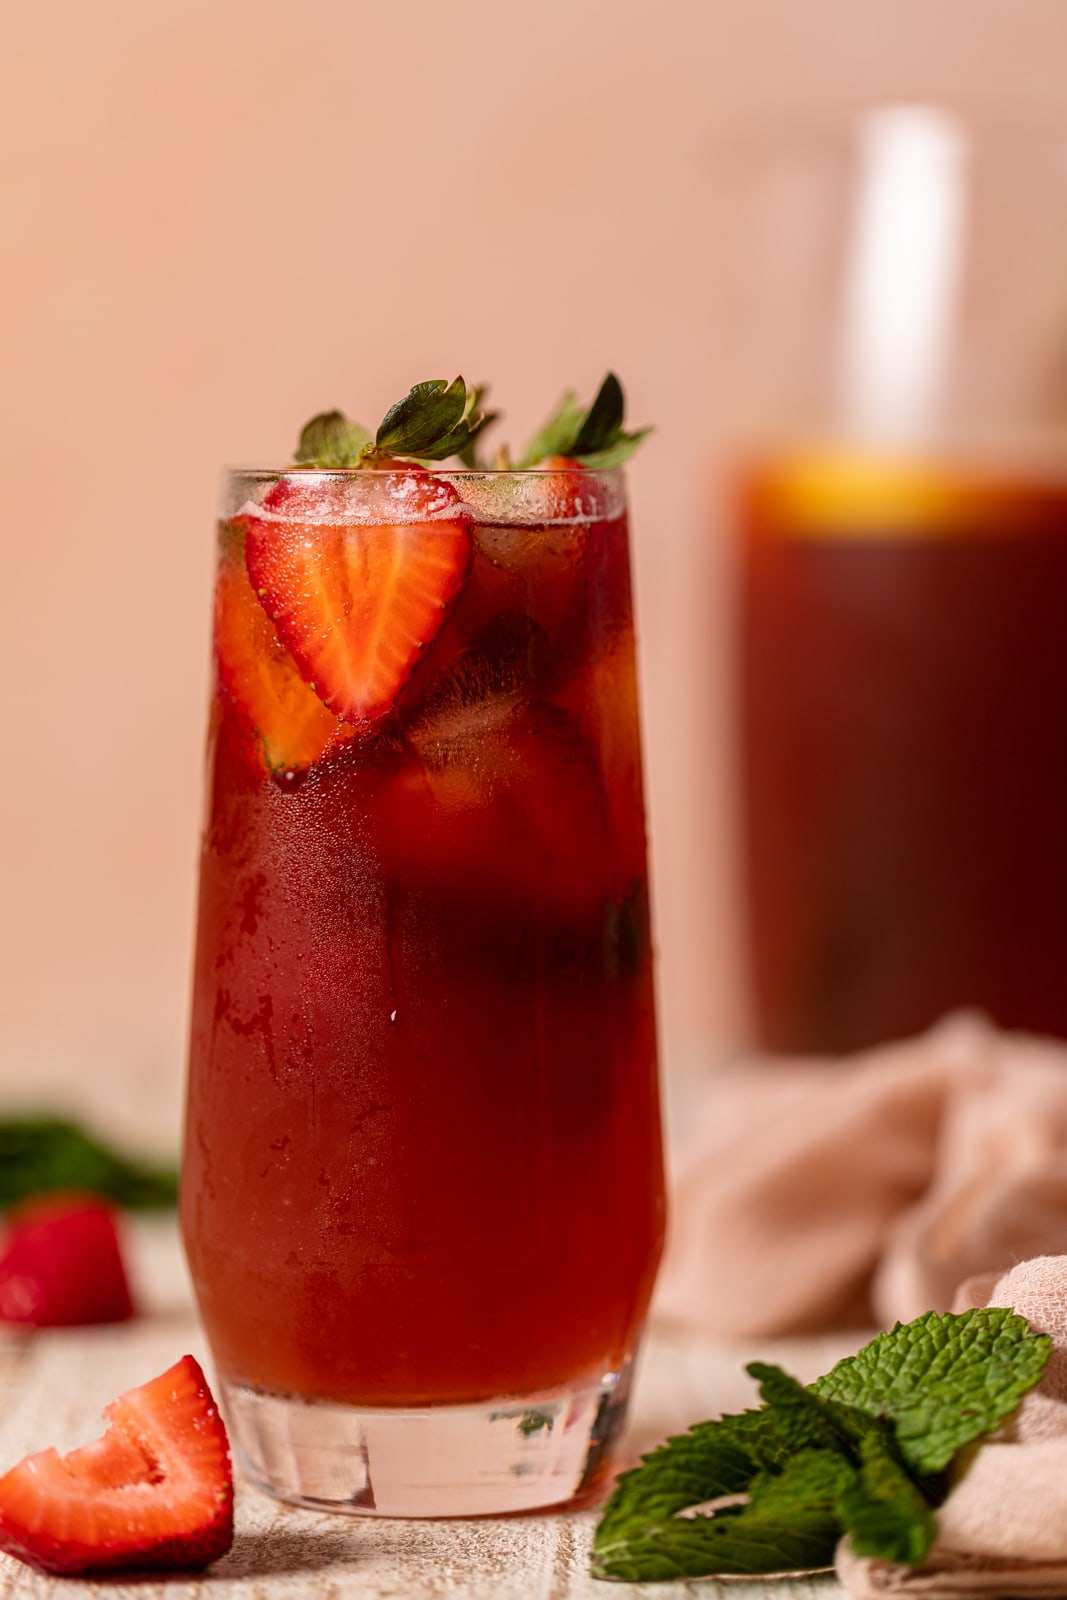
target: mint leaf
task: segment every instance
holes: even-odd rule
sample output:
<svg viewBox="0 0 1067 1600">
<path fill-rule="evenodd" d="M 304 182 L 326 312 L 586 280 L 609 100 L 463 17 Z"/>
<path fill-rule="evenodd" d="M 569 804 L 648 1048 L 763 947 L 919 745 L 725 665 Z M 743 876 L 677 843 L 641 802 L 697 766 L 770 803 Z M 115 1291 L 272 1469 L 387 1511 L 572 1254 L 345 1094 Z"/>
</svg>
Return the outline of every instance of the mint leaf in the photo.
<svg viewBox="0 0 1067 1600">
<path fill-rule="evenodd" d="M 316 415 L 303 427 L 294 459 L 298 464 L 315 466 L 325 469 L 351 468 L 359 466 L 362 453 L 372 439 L 368 430 L 351 421 L 339 410 Z"/>
<path fill-rule="evenodd" d="M 174 1206 L 177 1196 L 177 1175 L 175 1170 L 127 1158 L 83 1130 L 78 1124 L 61 1118 L 24 1116 L 0 1120 L 0 1209 L 38 1194 L 65 1189 L 83 1190 L 102 1195 L 129 1209 Z"/>
<path fill-rule="evenodd" d="M 619 1480 L 630 1480 L 625 1501 L 613 1500 L 594 1538 L 593 1571 L 599 1576 L 636 1581 L 793 1571 L 831 1566 L 837 1540 L 848 1531 L 858 1552 L 908 1564 L 923 1560 L 937 1531 L 933 1512 L 896 1457 L 890 1428 L 861 1415 L 862 1440 L 855 1450 L 837 1427 L 834 1405 L 793 1403 L 805 1391 L 795 1384 L 786 1399 L 787 1416 L 772 1403 L 761 1413 L 744 1413 L 750 1429 L 754 1418 L 763 1418 L 753 1437 L 770 1457 L 802 1436 L 806 1419 L 831 1442 L 827 1445 L 803 1445 L 747 1479 L 747 1503 L 683 1517 L 676 1515 L 683 1493 L 688 1507 L 705 1504 L 731 1491 L 698 1468 L 687 1480 L 684 1468 L 696 1463 L 676 1461 L 674 1476 L 666 1481 L 665 1462 L 658 1461 L 661 1494 L 637 1492 L 643 1467 Z M 740 1462 L 732 1490 L 738 1492 L 745 1469 Z"/>
<path fill-rule="evenodd" d="M 636 1581 L 789 1571 L 831 1565 L 836 1541 L 847 1531 L 864 1553 L 904 1562 L 922 1560 L 937 1529 L 930 1507 L 898 1458 L 890 1425 L 846 1405 L 820 1399 L 778 1368 L 755 1363 L 747 1369 L 761 1380 L 764 1408 L 701 1425 L 644 1458 L 644 1465 L 621 1477 L 594 1536 L 593 1569 L 597 1575 Z M 722 1507 L 713 1514 L 677 1515 L 723 1498 L 744 1493 L 747 1503 Z"/>
<path fill-rule="evenodd" d="M 754 1362 L 746 1369 L 760 1381 L 762 1408 L 699 1425 L 646 1456 L 641 1466 L 621 1476 L 594 1536 L 593 1569 L 597 1575 L 633 1581 L 763 1573 L 826 1565 L 838 1537 L 847 1532 L 857 1553 L 909 1565 L 923 1561 L 937 1533 L 933 1506 L 941 1498 L 941 1474 L 961 1449 L 1002 1423 L 1042 1375 L 1052 1344 L 1045 1335 L 1031 1334 L 1024 1319 L 1011 1311 L 987 1308 L 958 1315 L 932 1313 L 885 1333 L 807 1388 L 775 1366 Z M 700 1509 L 724 1498 L 744 1496 L 747 1503 L 726 1505 L 709 1515 Z"/>
<path fill-rule="evenodd" d="M 856 1554 L 904 1564 L 917 1564 L 925 1558 L 936 1537 L 936 1518 L 922 1493 L 879 1433 L 871 1431 L 861 1442 L 859 1474 L 843 1486 L 838 1501 L 838 1511 Z"/>
<path fill-rule="evenodd" d="M 605 377 L 590 407 L 584 411 L 572 391 L 566 392 L 553 413 L 527 446 L 518 463 L 520 468 L 529 468 L 554 456 L 566 456 L 593 470 L 605 470 L 620 465 L 632 455 L 650 428 L 627 432 L 624 427 L 625 398 L 620 382 L 614 373 L 609 372 Z"/>
<path fill-rule="evenodd" d="M 752 1575 L 831 1566 L 841 1527 L 836 1508 L 843 1486 L 854 1473 L 848 1463 L 833 1452 L 815 1449 L 798 1452 L 778 1471 L 753 1479 L 749 1504 L 726 1508 L 714 1514 L 649 1521 L 627 1535 L 602 1540 L 599 1528 L 594 1546 L 593 1569 L 597 1575 L 633 1582 L 718 1575 Z"/>
<path fill-rule="evenodd" d="M 1030 1333 L 1025 1319 L 1007 1309 L 982 1308 L 959 1314 L 933 1312 L 878 1336 L 855 1356 L 840 1361 L 831 1372 L 811 1386 L 814 1393 L 892 1421 L 905 1463 L 920 1475 L 943 1471 L 960 1448 L 997 1427 L 1016 1409 L 1024 1394 L 1040 1380 L 1051 1350 L 1051 1341 L 1044 1335 Z"/>
<path fill-rule="evenodd" d="M 863 1413 L 847 1405 L 836 1405 L 817 1396 L 780 1368 L 754 1361 L 745 1369 L 760 1382 L 761 1397 L 767 1410 L 768 1421 L 780 1442 L 782 1454 L 801 1448 L 815 1447 L 837 1451 L 856 1464 L 859 1459 L 858 1443 L 875 1424 Z"/>
<path fill-rule="evenodd" d="M 617 1532 L 645 1522 L 658 1522 L 692 1506 L 747 1490 L 751 1481 L 766 1467 L 776 1465 L 786 1454 L 768 1413 L 753 1410 L 697 1425 L 686 1434 L 670 1438 L 667 1443 L 642 1458 L 642 1465 L 619 1476 L 596 1533 L 596 1546 Z"/>
<path fill-rule="evenodd" d="M 761 1394 L 783 1443 L 797 1450 L 819 1443 L 824 1449 L 834 1450 L 856 1470 L 844 1477 L 837 1507 L 843 1530 L 852 1534 L 856 1552 L 906 1564 L 922 1561 L 936 1534 L 936 1521 L 923 1493 L 907 1473 L 890 1424 L 853 1405 L 818 1396 L 777 1367 L 752 1362 L 746 1370 L 761 1381 Z"/>
</svg>

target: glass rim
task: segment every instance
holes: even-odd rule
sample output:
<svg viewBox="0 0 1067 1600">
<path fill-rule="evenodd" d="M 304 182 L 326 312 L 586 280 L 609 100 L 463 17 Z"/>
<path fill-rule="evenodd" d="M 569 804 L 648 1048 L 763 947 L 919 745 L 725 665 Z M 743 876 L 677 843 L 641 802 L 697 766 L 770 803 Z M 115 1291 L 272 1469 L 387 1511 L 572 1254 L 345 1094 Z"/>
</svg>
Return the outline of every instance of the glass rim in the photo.
<svg viewBox="0 0 1067 1600">
<path fill-rule="evenodd" d="M 224 465 L 221 470 L 225 476 L 274 481 L 291 476 L 339 481 L 380 480 L 402 477 L 414 472 L 426 472 L 429 476 L 481 480 L 529 478 L 534 480 L 551 476 L 571 476 L 582 479 L 613 480 L 622 476 L 623 466 L 604 468 L 587 468 L 579 464 L 553 467 L 507 468 L 477 468 L 438 466 L 423 467 L 417 461 L 409 464 L 386 468 L 342 467 L 320 468 L 296 464 L 279 467 Z"/>
</svg>

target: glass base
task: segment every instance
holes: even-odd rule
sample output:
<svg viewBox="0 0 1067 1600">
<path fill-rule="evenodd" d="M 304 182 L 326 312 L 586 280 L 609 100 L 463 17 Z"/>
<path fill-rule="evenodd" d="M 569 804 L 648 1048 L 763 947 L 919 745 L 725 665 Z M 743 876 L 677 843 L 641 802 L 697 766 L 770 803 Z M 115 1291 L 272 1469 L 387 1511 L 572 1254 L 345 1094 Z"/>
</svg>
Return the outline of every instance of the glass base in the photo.
<svg viewBox="0 0 1067 1600">
<path fill-rule="evenodd" d="M 612 1446 L 625 1419 L 629 1371 L 527 1397 L 511 1397 L 462 1405 L 374 1409 L 280 1395 L 222 1381 L 221 1403 L 240 1466 L 255 1484 L 284 1501 L 319 1511 L 399 1517 L 456 1517 L 523 1512 L 568 1502 L 588 1493 L 606 1476 Z"/>
</svg>

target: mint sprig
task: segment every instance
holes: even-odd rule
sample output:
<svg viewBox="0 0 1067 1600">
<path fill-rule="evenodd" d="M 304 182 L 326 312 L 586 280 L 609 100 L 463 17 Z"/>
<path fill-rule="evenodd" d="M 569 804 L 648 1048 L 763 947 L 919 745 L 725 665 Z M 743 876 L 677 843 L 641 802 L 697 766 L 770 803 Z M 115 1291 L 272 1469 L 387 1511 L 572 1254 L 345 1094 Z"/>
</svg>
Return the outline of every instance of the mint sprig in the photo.
<svg viewBox="0 0 1067 1600">
<path fill-rule="evenodd" d="M 594 1535 L 593 1574 L 632 1582 L 817 1569 L 831 1565 L 838 1538 L 847 1533 L 856 1553 L 910 1565 L 922 1562 L 936 1535 L 935 1510 L 945 1491 L 944 1470 L 962 1449 L 1001 1425 L 1040 1378 L 1052 1347 L 1047 1336 L 1030 1333 L 1024 1319 L 1011 1311 L 985 1308 L 957 1315 L 932 1313 L 883 1334 L 807 1388 L 776 1367 L 754 1362 L 746 1369 L 760 1381 L 762 1407 L 698 1425 L 645 1457 L 641 1466 L 621 1476 Z M 725 1496 L 735 1503 L 715 1508 Z"/>
<path fill-rule="evenodd" d="M 811 1387 L 820 1396 L 855 1406 L 892 1422 L 905 1460 L 917 1474 L 942 1472 L 965 1445 L 1001 1425 L 1015 1410 L 1026 1392 L 1040 1380 L 1051 1348 L 1046 1335 L 1029 1335 L 1026 1320 L 1009 1309 L 985 1308 L 960 1315 L 928 1313 L 903 1327 L 879 1335 L 854 1356 L 844 1359 Z"/>
<path fill-rule="evenodd" d="M 648 427 L 633 431 L 625 430 L 625 398 L 621 383 L 612 371 L 605 377 L 591 405 L 584 409 L 573 391 L 566 391 L 552 414 L 529 442 L 518 463 L 520 469 L 530 468 L 554 456 L 568 457 L 591 469 L 605 470 L 625 463 L 652 429 Z"/>
<path fill-rule="evenodd" d="M 750 1502 L 743 1507 L 726 1507 L 713 1516 L 676 1517 L 644 1524 L 613 1540 L 598 1540 L 594 1551 L 593 1575 L 629 1582 L 659 1581 L 709 1575 L 738 1576 L 825 1568 L 831 1563 L 839 1528 L 836 1507 L 841 1487 L 850 1470 L 846 1462 L 825 1450 L 798 1451 L 778 1473 L 752 1480 Z"/>
<path fill-rule="evenodd" d="M 123 1155 L 91 1135 L 75 1122 L 52 1116 L 16 1116 L 0 1120 L 0 1208 L 6 1208 L 33 1196 L 59 1190 L 83 1190 L 103 1195 L 128 1208 L 172 1207 L 177 1201 L 177 1174 L 175 1169 L 144 1162 Z"/>
</svg>

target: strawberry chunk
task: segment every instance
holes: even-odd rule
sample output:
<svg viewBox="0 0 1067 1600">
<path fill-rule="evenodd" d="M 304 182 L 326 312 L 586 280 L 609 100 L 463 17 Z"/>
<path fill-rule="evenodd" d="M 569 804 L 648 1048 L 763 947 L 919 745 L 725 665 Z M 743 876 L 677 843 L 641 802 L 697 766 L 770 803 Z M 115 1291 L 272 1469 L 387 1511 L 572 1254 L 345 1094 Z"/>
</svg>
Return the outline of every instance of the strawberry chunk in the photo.
<svg viewBox="0 0 1067 1600">
<path fill-rule="evenodd" d="M 63 1326 L 115 1322 L 129 1318 L 134 1311 L 111 1206 L 92 1195 L 53 1194 L 28 1202 L 11 1213 L 0 1265 L 0 1320 L 34 1326 Z"/>
<path fill-rule="evenodd" d="M 0 1478 L 0 1549 L 45 1572 L 63 1575 L 110 1572 L 123 1569 L 200 1568 L 228 1551 L 233 1539 L 233 1485 L 227 1435 L 200 1366 L 188 1355 L 157 1378 L 120 1396 L 103 1413 L 111 1425 L 103 1438 L 61 1457 L 54 1448 L 29 1456 Z"/>
<path fill-rule="evenodd" d="M 353 737 L 353 730 L 339 721 L 302 677 L 296 663 L 280 641 L 251 584 L 244 561 L 243 542 L 246 529 L 241 518 L 226 529 L 215 594 L 215 648 L 220 684 L 240 711 L 265 764 L 271 771 L 304 770 L 320 758 L 331 744 Z"/>
<path fill-rule="evenodd" d="M 388 715 L 428 645 L 435 639 L 466 580 L 472 549 L 469 514 L 460 510 L 456 489 L 422 470 L 363 475 L 358 484 L 341 485 L 316 473 L 280 480 L 258 513 L 247 513 L 246 560 L 251 582 L 282 643 L 321 702 L 346 722 L 367 728 Z"/>
</svg>

